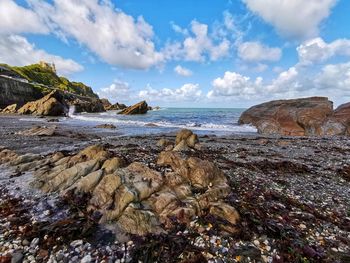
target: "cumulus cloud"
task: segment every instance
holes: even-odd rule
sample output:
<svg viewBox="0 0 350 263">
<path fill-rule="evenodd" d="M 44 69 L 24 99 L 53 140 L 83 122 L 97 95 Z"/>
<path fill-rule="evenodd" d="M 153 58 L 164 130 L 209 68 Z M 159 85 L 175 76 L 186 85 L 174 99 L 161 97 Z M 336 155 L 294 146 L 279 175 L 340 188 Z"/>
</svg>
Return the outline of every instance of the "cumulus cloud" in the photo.
<svg viewBox="0 0 350 263">
<path fill-rule="evenodd" d="M 8 36 L 2 36 L 0 39 L 0 61 L 7 64 L 21 66 L 36 63 L 41 60 L 55 63 L 58 73 L 63 75 L 81 71 L 83 70 L 83 66 L 74 61 L 70 59 L 66 59 L 59 56 L 50 54 L 43 50 L 36 48 L 34 44 L 30 43 L 27 39 L 21 36 L 17 35 L 12 35 Z"/>
<path fill-rule="evenodd" d="M 174 69 L 174 70 L 177 74 L 181 76 L 188 77 L 192 75 L 193 73 L 192 71 L 179 65 L 177 65 Z"/>
<path fill-rule="evenodd" d="M 207 93 L 207 98 L 222 97 L 244 97 L 249 98 L 250 96 L 254 96 L 261 92 L 261 86 L 262 78 L 257 78 L 254 82 L 248 77 L 235 72 L 226 71 L 223 77 L 214 79 L 212 83 L 213 89 Z"/>
<path fill-rule="evenodd" d="M 140 16 L 136 19 L 115 8 L 110 0 L 98 1 L 100 0 L 93 0 L 89 1 L 79 0 L 72 1 L 68 0 L 55 0 L 51 3 L 42 1 L 30 0 L 33 9 L 41 19 L 46 22 L 52 32 L 65 40 L 72 38 L 76 40 L 101 58 L 107 63 L 127 68 L 144 69 L 157 65 L 163 61 L 163 57 L 161 53 L 157 51 L 152 40 L 154 35 L 152 27 Z"/>
<path fill-rule="evenodd" d="M 273 47 L 269 47 L 259 42 L 244 42 L 238 45 L 238 56 L 242 59 L 246 61 L 252 62 L 267 61 L 276 61 L 280 60 L 282 53 L 281 49 L 279 48 Z"/>
<path fill-rule="evenodd" d="M 336 64 L 330 64 L 323 67 L 321 71 L 316 77 L 314 83 L 315 83 L 315 87 L 321 90 L 338 91 L 340 91 L 336 93 L 343 95 L 350 96 L 350 62 L 346 63 Z"/>
<path fill-rule="evenodd" d="M 26 33 L 48 33 L 49 31 L 46 25 L 34 11 L 25 8 L 18 5 L 12 0 L 0 0 L 0 15 L 1 19 L 0 26 L 0 34 L 16 34 L 25 32 Z"/>
<path fill-rule="evenodd" d="M 316 38 L 306 41 L 296 48 L 299 56 L 300 63 L 305 64 L 311 64 L 325 61 L 329 59 L 334 56 L 350 56 L 350 39 L 338 39 L 332 42 L 327 43 L 321 38 Z"/>
<path fill-rule="evenodd" d="M 103 88 L 98 92 L 97 92 L 100 98 L 106 98 L 110 100 L 111 102 L 115 103 L 117 102 L 122 103 L 129 102 L 132 98 L 133 91 L 132 91 L 129 83 L 127 82 L 116 79 L 110 86 Z"/>
<path fill-rule="evenodd" d="M 214 61 L 224 57 L 228 55 L 230 47 L 230 42 L 225 37 L 221 37 L 218 41 L 214 41 L 214 38 L 209 35 L 208 30 L 208 25 L 199 22 L 194 19 L 191 23 L 191 28 L 183 42 L 178 42 L 168 43 L 165 47 L 163 51 L 166 58 L 171 59 L 183 59 L 188 61 L 203 62 L 208 59 Z M 175 29 L 180 32 L 183 32 L 184 29 Z"/>
<path fill-rule="evenodd" d="M 198 84 L 188 83 L 182 86 L 182 87 L 175 89 L 164 88 L 162 89 L 155 89 L 148 85 L 148 86 L 145 90 L 141 90 L 139 93 L 139 97 L 142 99 L 148 100 L 152 102 L 156 101 L 159 102 L 167 102 L 182 101 L 180 102 L 189 101 L 194 101 L 199 100 L 202 96 L 202 92 Z"/>
<path fill-rule="evenodd" d="M 255 13 L 268 23 L 275 27 L 279 33 L 288 37 L 302 39 L 315 36 L 318 34 L 318 27 L 321 22 L 330 15 L 331 8 L 336 4 L 337 0 L 292 0 L 243 0 L 251 11 Z"/>
</svg>

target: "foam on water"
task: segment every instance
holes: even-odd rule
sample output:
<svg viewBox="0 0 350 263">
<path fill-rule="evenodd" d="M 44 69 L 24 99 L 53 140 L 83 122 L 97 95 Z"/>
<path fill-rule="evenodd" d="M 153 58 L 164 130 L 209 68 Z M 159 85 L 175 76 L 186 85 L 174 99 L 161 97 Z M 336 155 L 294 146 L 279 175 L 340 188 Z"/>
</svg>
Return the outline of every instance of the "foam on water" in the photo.
<svg viewBox="0 0 350 263">
<path fill-rule="evenodd" d="M 184 128 L 189 128 L 204 133 L 208 132 L 222 134 L 235 134 L 256 133 L 256 129 L 254 127 L 246 125 L 238 125 L 238 119 L 243 109 L 186 109 L 162 108 L 156 111 L 151 111 L 144 115 L 135 115 L 129 116 L 116 114 L 119 111 L 112 111 L 96 114 L 89 114 L 85 113 L 81 114 L 72 114 L 75 112 L 70 109 L 70 118 L 66 120 L 69 123 L 87 125 L 95 125 L 103 123 L 110 123 L 116 125 L 118 128 L 118 132 L 132 135 L 136 134 L 169 132 Z"/>
</svg>

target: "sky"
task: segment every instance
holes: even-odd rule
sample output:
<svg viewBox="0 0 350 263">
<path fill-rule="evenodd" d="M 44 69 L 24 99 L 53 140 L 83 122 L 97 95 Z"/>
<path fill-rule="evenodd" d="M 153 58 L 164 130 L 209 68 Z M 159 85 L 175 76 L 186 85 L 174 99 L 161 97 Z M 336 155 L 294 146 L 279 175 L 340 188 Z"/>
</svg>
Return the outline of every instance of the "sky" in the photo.
<svg viewBox="0 0 350 263">
<path fill-rule="evenodd" d="M 41 60 L 55 63 L 59 74 L 88 85 L 102 98 L 107 98 L 112 102 L 131 104 L 144 99 L 152 106 L 184 107 L 217 107 L 244 108 L 269 100 L 316 96 L 327 96 L 337 105 L 350 101 L 350 1 L 344 0 L 146 0 L 0 0 L 0 63 L 20 66 L 36 63 Z"/>
</svg>

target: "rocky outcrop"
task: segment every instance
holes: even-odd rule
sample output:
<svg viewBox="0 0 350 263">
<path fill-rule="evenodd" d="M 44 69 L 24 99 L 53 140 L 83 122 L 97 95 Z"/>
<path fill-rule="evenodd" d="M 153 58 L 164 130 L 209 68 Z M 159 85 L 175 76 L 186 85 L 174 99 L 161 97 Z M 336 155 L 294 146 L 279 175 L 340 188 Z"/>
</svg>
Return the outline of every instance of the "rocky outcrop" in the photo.
<svg viewBox="0 0 350 263">
<path fill-rule="evenodd" d="M 115 125 L 111 124 L 102 124 L 95 126 L 95 128 L 110 129 L 116 129 L 117 127 Z"/>
<path fill-rule="evenodd" d="M 124 158 L 119 156 L 100 145 L 92 145 L 72 156 L 61 151 L 45 157 L 30 154 L 20 155 L 4 148 L 0 149 L 0 163 L 8 163 L 18 172 L 32 171 L 34 175 L 33 186 L 45 192 L 57 192 L 65 196 L 87 194 L 88 198 L 87 210 L 96 215 L 100 215 L 99 223 L 116 224 L 118 228 L 128 233 L 140 235 L 163 232 L 179 223 L 189 224 L 197 216 L 211 215 L 220 219 L 223 232 L 236 233 L 239 216 L 235 208 L 224 202 L 231 190 L 226 178 L 222 171 L 214 163 L 194 157 L 184 158 L 178 153 L 172 151 L 160 153 L 157 161 L 158 169 L 152 169 L 143 163 L 134 162 L 127 166 Z"/>
<path fill-rule="evenodd" d="M 23 107 L 21 107 L 18 111 L 19 114 L 28 114 L 46 116 L 61 116 L 65 115 L 68 111 L 68 106 L 65 101 L 62 95 L 59 91 L 55 90 L 50 93 L 41 99 L 40 99 L 36 101 L 26 103 Z"/>
<path fill-rule="evenodd" d="M 6 114 L 15 114 L 17 112 L 18 108 L 19 108 L 17 104 L 13 104 L 6 107 L 6 108 L 1 111 L 1 113 Z"/>
<path fill-rule="evenodd" d="M 268 102 L 252 107 L 244 112 L 239 119 L 239 124 L 250 124 L 256 126 L 259 133 L 269 135 L 275 134 L 293 136 L 304 136 L 325 135 L 324 126 L 328 122 L 334 121 L 333 114 L 333 103 L 324 97 L 310 97 L 312 98 L 307 98 L 288 100 L 281 100 Z"/>
<path fill-rule="evenodd" d="M 109 102 L 109 100 L 104 98 L 99 100 L 101 101 L 101 102 L 104 108 L 104 110 L 108 111 L 107 110 L 113 105 Z"/>
<path fill-rule="evenodd" d="M 109 109 L 106 110 L 122 110 L 127 108 L 128 107 L 124 104 L 116 103 L 114 104 L 107 108 Z"/>
<path fill-rule="evenodd" d="M 197 135 L 195 134 L 190 130 L 186 129 L 181 129 L 176 135 L 175 144 L 168 140 L 163 138 L 158 141 L 157 146 L 162 148 L 164 149 L 176 151 L 180 152 L 183 151 L 188 151 L 192 149 L 196 149 L 200 148 L 199 145 L 199 140 Z"/>
<path fill-rule="evenodd" d="M 84 112 L 93 113 L 104 112 L 105 110 L 103 103 L 98 99 L 85 99 L 75 98 L 74 100 L 68 101 L 68 103 L 70 106 L 74 106 L 75 110 L 75 113 L 80 113 Z"/>
<path fill-rule="evenodd" d="M 147 105 L 146 101 L 142 101 L 132 106 L 126 108 L 117 114 L 131 115 L 138 114 L 146 114 L 148 110 L 148 103 Z"/>
<path fill-rule="evenodd" d="M 17 104 L 18 106 L 22 106 L 29 101 L 37 100 L 43 97 L 43 94 L 36 88 L 33 85 L 10 78 L 0 76 L 0 108 L 4 108 L 8 106 L 13 104 Z"/>
</svg>

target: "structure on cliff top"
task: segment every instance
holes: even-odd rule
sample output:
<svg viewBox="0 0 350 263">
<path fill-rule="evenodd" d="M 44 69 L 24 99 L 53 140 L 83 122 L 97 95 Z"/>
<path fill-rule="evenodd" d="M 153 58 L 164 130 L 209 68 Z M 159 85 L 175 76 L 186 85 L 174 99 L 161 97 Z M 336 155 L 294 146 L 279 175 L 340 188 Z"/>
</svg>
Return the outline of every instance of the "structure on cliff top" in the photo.
<svg viewBox="0 0 350 263">
<path fill-rule="evenodd" d="M 48 69 L 55 73 L 56 74 L 57 74 L 55 65 L 54 63 L 50 63 L 43 61 L 39 61 L 39 65 L 43 68 Z"/>
</svg>

